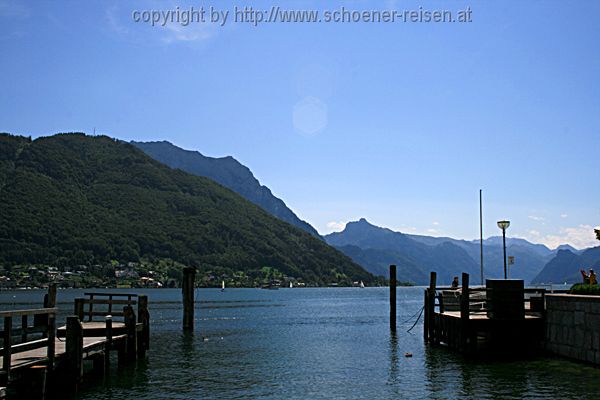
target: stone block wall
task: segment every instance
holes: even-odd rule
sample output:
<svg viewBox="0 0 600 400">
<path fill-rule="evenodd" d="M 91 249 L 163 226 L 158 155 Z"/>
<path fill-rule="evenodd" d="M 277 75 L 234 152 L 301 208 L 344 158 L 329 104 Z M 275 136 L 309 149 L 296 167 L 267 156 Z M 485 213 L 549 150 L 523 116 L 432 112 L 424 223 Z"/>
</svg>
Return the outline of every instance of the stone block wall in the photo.
<svg viewBox="0 0 600 400">
<path fill-rule="evenodd" d="M 546 299 L 546 349 L 553 353 L 563 356 L 600 365 L 600 296 L 571 295 L 563 294 L 547 294 Z"/>
</svg>

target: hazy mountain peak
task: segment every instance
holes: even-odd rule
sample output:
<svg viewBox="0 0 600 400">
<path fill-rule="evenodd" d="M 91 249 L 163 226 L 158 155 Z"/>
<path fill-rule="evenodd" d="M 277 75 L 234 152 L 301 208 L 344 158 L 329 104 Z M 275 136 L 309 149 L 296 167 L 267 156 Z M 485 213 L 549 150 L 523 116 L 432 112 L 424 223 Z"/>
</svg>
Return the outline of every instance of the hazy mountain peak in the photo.
<svg viewBox="0 0 600 400">
<path fill-rule="evenodd" d="M 320 237 L 317 231 L 309 224 L 301 219 L 280 199 L 273 195 L 269 188 L 260 184 L 253 174 L 250 169 L 231 156 L 216 158 L 205 156 L 198 151 L 182 149 L 167 141 L 151 142 L 135 142 L 130 142 L 156 160 L 173 168 L 177 168 L 192 174 L 206 177 L 232 190 L 276 217 L 297 227 L 315 236 Z"/>
</svg>

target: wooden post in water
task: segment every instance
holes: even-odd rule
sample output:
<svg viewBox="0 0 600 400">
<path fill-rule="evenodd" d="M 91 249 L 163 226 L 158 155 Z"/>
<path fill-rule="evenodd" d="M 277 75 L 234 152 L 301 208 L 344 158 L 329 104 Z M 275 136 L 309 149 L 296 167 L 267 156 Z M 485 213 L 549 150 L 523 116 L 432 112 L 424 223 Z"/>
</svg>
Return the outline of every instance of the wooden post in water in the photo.
<svg viewBox="0 0 600 400">
<path fill-rule="evenodd" d="M 48 334 L 47 332 L 48 346 L 47 354 L 48 360 L 48 366 L 47 371 L 51 372 L 54 370 L 55 354 L 55 349 L 56 327 L 56 314 L 53 313 L 48 315 Z M 53 307 L 56 305 L 54 303 Z"/>
<path fill-rule="evenodd" d="M 149 349 L 149 332 L 150 328 L 149 324 L 148 297 L 145 295 L 138 295 L 138 322 L 142 324 L 142 329 L 139 333 L 138 344 L 138 358 L 144 358 L 147 350 Z"/>
<path fill-rule="evenodd" d="M 104 364 L 105 370 L 105 374 L 109 372 L 110 366 L 110 351 L 112 350 L 113 328 L 112 319 L 112 315 L 107 315 L 105 318 L 106 343 L 105 348 L 105 355 L 104 353 L 105 359 Z"/>
<path fill-rule="evenodd" d="M 57 285 L 56 283 L 53 283 L 49 285 L 48 289 L 48 293 L 45 295 L 44 300 L 44 308 L 52 308 L 56 307 Z"/>
<path fill-rule="evenodd" d="M 76 298 L 74 301 L 74 315 L 78 317 L 80 321 L 83 321 L 84 315 L 84 299 L 82 298 Z"/>
<path fill-rule="evenodd" d="M 397 285 L 396 270 L 396 265 L 390 265 L 390 278 L 389 282 L 390 290 L 390 330 L 394 332 L 396 331 L 396 307 L 397 303 L 396 296 Z"/>
<path fill-rule="evenodd" d="M 124 306 L 123 311 L 124 319 L 127 336 L 127 347 L 126 351 L 127 355 L 127 360 L 132 361 L 136 359 L 137 355 L 137 350 L 138 346 L 137 341 L 136 322 L 136 318 L 134 310 L 131 306 Z"/>
<path fill-rule="evenodd" d="M 461 325 L 460 329 L 461 331 L 460 335 L 461 341 L 460 346 L 462 351 L 467 351 L 468 342 L 469 334 L 469 315 L 470 311 L 469 290 L 469 273 L 462 273 L 462 291 L 460 301 L 460 313 L 461 319 L 460 321 Z"/>
<path fill-rule="evenodd" d="M 435 271 L 430 271 L 430 284 L 427 292 L 428 292 L 427 306 L 428 308 L 427 313 L 428 317 L 427 322 L 428 333 L 427 331 L 428 338 L 431 343 L 436 341 L 435 332 L 435 328 L 434 324 L 435 316 L 434 314 L 435 310 L 436 279 L 437 275 Z"/>
<path fill-rule="evenodd" d="M 3 385 L 7 385 L 10 380 L 10 372 L 11 364 L 12 348 L 11 350 L 12 342 L 12 317 L 7 315 L 4 319 L 3 344 L 3 351 L 2 355 L 3 361 L 3 365 L 4 377 L 0 378 Z"/>
<path fill-rule="evenodd" d="M 195 272 L 195 268 L 186 267 L 183 271 L 183 280 L 182 284 L 183 300 L 183 330 L 188 331 L 194 331 L 194 292 Z"/>
<path fill-rule="evenodd" d="M 51 283 L 48 288 L 48 292 L 44 295 L 43 306 L 45 308 L 52 308 L 56 307 L 56 301 L 57 287 L 56 283 Z M 49 314 L 37 314 L 32 318 L 34 318 L 33 323 L 34 327 L 46 326 L 48 323 Z M 44 333 L 44 337 L 48 337 L 46 333 Z M 25 340 L 21 340 L 24 342 Z"/>
<path fill-rule="evenodd" d="M 74 316 L 67 317 L 66 334 L 66 355 L 68 372 L 71 377 L 75 379 L 76 383 L 80 381 L 83 375 L 83 329 L 78 317 Z"/>
<path fill-rule="evenodd" d="M 423 334 L 424 342 L 427 343 L 428 341 L 428 336 L 429 316 L 429 303 L 428 305 L 429 297 L 429 290 L 427 287 L 424 291 L 424 323 Z"/>
</svg>

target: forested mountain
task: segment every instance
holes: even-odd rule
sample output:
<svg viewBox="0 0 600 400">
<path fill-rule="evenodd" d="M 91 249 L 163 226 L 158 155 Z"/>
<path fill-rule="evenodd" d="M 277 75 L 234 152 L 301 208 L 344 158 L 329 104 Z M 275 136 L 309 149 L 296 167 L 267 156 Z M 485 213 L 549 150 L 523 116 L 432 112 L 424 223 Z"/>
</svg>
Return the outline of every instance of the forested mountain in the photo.
<svg viewBox="0 0 600 400">
<path fill-rule="evenodd" d="M 318 232 L 309 224 L 301 219 L 280 199 L 273 195 L 269 188 L 260 184 L 251 171 L 232 157 L 215 158 L 204 156 L 200 152 L 185 150 L 174 145 L 167 141 L 158 142 L 130 142 L 156 160 L 173 168 L 177 168 L 192 174 L 209 178 L 232 190 L 280 219 L 298 227 L 319 238 Z"/>
<path fill-rule="evenodd" d="M 204 270 L 218 268 L 249 273 L 267 266 L 278 270 L 285 274 L 318 284 L 334 282 L 347 283 L 354 280 L 373 281 L 374 277 L 344 255 L 313 236 L 276 218 L 230 190 L 208 179 L 170 168 L 154 160 L 132 145 L 106 137 L 92 137 L 81 134 L 63 134 L 35 139 L 0 134 L 0 264 L 7 266 L 23 263 L 39 263 L 49 265 L 91 264 L 112 260 L 135 261 L 141 258 L 168 259 Z"/>
</svg>

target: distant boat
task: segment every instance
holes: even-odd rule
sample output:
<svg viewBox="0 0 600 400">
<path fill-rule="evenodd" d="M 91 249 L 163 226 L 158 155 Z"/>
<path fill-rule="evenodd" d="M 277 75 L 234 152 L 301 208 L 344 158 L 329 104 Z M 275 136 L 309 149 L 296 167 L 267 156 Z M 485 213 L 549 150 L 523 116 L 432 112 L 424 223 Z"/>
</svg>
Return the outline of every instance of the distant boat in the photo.
<svg viewBox="0 0 600 400">
<path fill-rule="evenodd" d="M 360 286 L 359 284 L 360 288 L 365 288 L 365 286 L 363 282 L 364 281 L 360 281 Z"/>
<path fill-rule="evenodd" d="M 222 287 L 221 291 L 223 292 L 225 289 L 225 282 L 223 279 L 222 283 Z"/>
<path fill-rule="evenodd" d="M 291 282 L 290 281 L 289 288 L 293 288 L 293 283 Z"/>
<path fill-rule="evenodd" d="M 279 285 L 273 284 L 269 283 L 271 284 L 263 284 L 261 287 L 261 289 L 273 290 L 277 290 L 279 289 Z"/>
</svg>

